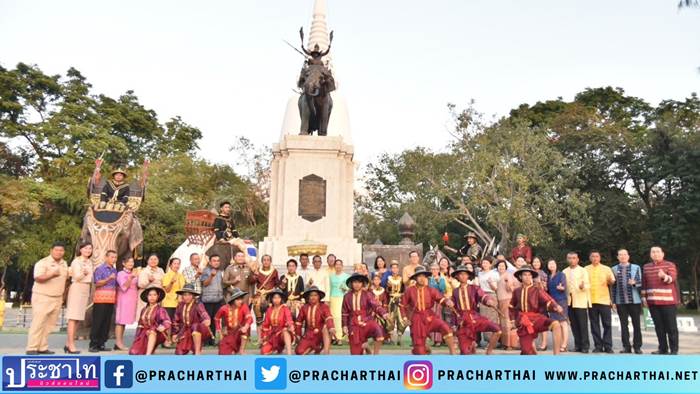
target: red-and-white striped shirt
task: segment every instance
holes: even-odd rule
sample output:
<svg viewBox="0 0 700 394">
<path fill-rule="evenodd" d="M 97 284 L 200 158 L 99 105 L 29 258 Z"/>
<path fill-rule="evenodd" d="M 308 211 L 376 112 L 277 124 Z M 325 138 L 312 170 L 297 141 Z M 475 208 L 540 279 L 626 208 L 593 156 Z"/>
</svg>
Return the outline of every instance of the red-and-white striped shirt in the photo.
<svg viewBox="0 0 700 394">
<path fill-rule="evenodd" d="M 664 260 L 659 262 L 651 262 L 644 265 L 642 279 L 642 288 L 641 292 L 642 298 L 646 299 L 648 305 L 677 305 L 680 299 L 676 282 L 677 278 L 677 269 L 675 263 Z M 660 269 L 667 275 L 671 277 L 670 283 L 665 282 L 658 276 Z"/>
</svg>

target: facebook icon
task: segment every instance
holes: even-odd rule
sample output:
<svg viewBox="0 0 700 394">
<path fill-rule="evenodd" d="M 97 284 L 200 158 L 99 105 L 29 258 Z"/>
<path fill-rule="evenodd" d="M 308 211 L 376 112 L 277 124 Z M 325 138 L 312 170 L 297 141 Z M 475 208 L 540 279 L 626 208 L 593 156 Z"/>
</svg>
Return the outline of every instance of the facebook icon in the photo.
<svg viewBox="0 0 700 394">
<path fill-rule="evenodd" d="M 105 363 L 104 375 L 105 379 L 105 388 L 131 388 L 133 385 L 133 363 L 129 360 L 107 360 Z"/>
</svg>

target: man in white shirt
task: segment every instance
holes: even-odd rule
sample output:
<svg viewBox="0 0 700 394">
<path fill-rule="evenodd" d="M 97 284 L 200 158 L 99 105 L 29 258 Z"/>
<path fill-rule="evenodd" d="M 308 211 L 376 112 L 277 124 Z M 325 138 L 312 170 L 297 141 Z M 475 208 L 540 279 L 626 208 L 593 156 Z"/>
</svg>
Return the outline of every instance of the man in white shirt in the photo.
<svg viewBox="0 0 700 394">
<path fill-rule="evenodd" d="M 306 281 L 307 287 L 312 285 L 317 287 L 326 294 L 330 294 L 330 288 L 329 275 L 327 269 L 322 268 L 322 262 L 320 257 L 318 258 L 315 256 L 313 260 L 313 269 L 309 273 Z"/>
<path fill-rule="evenodd" d="M 568 314 L 571 324 L 572 331 L 574 338 L 575 352 L 588 353 L 590 345 L 588 331 L 588 310 L 591 306 L 590 291 L 590 283 L 588 271 L 580 266 L 578 253 L 572 251 L 567 254 L 568 267 L 561 272 L 567 277 L 567 282 Z"/>
<path fill-rule="evenodd" d="M 309 275 L 312 270 L 309 266 L 309 257 L 307 253 L 302 253 L 299 259 L 300 265 L 296 272 L 302 278 L 305 288 L 308 287 L 308 283 Z"/>
</svg>

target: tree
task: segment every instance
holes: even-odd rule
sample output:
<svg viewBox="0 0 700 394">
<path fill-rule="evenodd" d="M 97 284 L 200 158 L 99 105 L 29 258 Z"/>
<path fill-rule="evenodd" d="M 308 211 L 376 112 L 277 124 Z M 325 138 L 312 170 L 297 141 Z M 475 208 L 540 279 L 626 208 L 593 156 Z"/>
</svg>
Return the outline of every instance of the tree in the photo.
<svg viewBox="0 0 700 394">
<path fill-rule="evenodd" d="M 139 212 L 144 228 L 146 250 L 167 257 L 184 239 L 185 211 L 205 208 L 214 209 L 222 199 L 231 200 L 235 208 L 235 219 L 243 234 L 256 239 L 263 236 L 266 228 L 267 209 L 265 203 L 255 192 L 250 182 L 240 177 L 229 166 L 215 165 L 196 157 L 201 131 L 177 116 L 160 123 L 156 112 L 141 105 L 133 91 L 129 90 L 117 98 L 93 93 L 92 87 L 77 69 L 70 68 L 65 75 L 46 75 L 36 66 L 19 63 L 14 70 L 0 67 L 0 162 L 0 261 L 0 267 L 11 265 L 22 271 L 27 271 L 32 264 L 45 255 L 51 242 L 59 239 L 73 245 L 79 236 L 83 215 L 88 204 L 86 186 L 94 168 L 94 159 L 104 154 L 104 161 L 113 167 L 126 166 L 132 178 L 138 176 L 138 166 L 145 159 L 151 159 L 151 173 L 145 199 Z"/>
<path fill-rule="evenodd" d="M 383 156 L 379 162 L 368 167 L 366 209 L 378 216 L 382 212 L 392 212 L 394 217 L 409 206 L 420 209 L 409 210 L 419 224 L 426 223 L 433 230 L 428 242 L 436 242 L 452 221 L 461 224 L 464 230 L 475 231 L 484 244 L 504 249 L 512 243 L 517 232 L 527 232 L 535 245 L 546 245 L 563 238 L 567 239 L 585 236 L 589 230 L 590 218 L 585 214 L 591 197 L 574 187 L 577 174 L 553 146 L 544 133 L 533 132 L 525 123 L 514 123 L 503 120 L 490 124 L 482 123 L 477 113 L 470 108 L 456 115 L 456 137 L 447 152 L 435 153 L 419 148 L 394 156 Z M 419 233 L 419 240 L 425 235 Z"/>
</svg>

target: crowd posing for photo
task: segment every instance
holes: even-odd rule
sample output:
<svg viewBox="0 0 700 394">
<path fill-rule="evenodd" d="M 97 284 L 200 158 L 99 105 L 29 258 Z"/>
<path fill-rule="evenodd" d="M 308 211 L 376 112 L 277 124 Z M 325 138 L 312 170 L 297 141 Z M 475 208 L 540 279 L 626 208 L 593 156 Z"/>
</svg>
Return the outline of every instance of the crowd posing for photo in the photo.
<svg viewBox="0 0 700 394">
<path fill-rule="evenodd" d="M 103 262 L 93 268 L 91 244 L 83 243 L 70 266 L 64 261 L 65 247 L 58 242 L 51 247 L 50 255 L 35 263 L 32 296 L 33 317 L 28 336 L 26 354 L 54 354 L 48 347 L 48 335 L 56 323 L 64 301 L 67 279 L 71 278 L 65 302 L 68 323 L 64 353 L 79 354 L 75 342 L 76 330 L 91 311 L 89 352 L 105 351 L 113 325 L 116 341 L 111 349 L 137 355 L 154 353 L 160 346 L 177 354 L 201 354 L 204 346 L 218 346 L 219 355 L 244 354 L 249 343 L 255 343 L 261 354 L 328 354 L 333 345 L 348 343 L 350 354 L 378 354 L 384 345 L 398 344 L 409 327 L 412 354 L 429 354 L 432 348 L 445 346 L 450 354 L 474 354 L 481 345 L 489 355 L 497 348 L 531 354 L 547 350 L 551 336 L 552 354 L 570 351 L 585 353 L 613 353 L 612 312 L 618 313 L 621 323 L 621 353 L 642 353 L 641 319 L 644 307 L 649 309 L 659 344 L 654 354 L 677 354 L 679 349 L 676 315 L 679 296 L 676 265 L 666 260 L 661 246 L 651 247 L 648 262 L 642 266 L 631 263 L 628 250 L 620 249 L 614 266 L 603 265 L 599 251 L 589 251 L 586 267 L 581 266 L 578 252 L 568 252 L 564 269 L 553 259 L 543 260 L 533 254 L 522 235 L 510 256 L 482 257 L 475 235 L 469 234 L 459 262 L 455 266 L 444 256 L 427 267 L 421 266 L 419 252 L 411 252 L 403 268 L 396 259 L 388 262 L 379 255 L 371 268 L 362 263 L 355 264 L 352 275 L 345 272 L 343 261 L 330 254 L 325 257 L 302 255 L 286 262 L 286 272 L 280 275 L 268 254 L 261 257 L 259 264 L 251 264 L 243 252 L 235 252 L 227 265 L 219 255 L 191 255 L 185 267 L 178 257 L 170 259 L 164 272 L 156 255 L 146 256 L 146 266 L 137 268 L 133 258 L 124 259 L 117 270 L 117 252 L 107 250 Z M 129 347 L 124 342 L 125 326 L 136 324 L 135 338 Z M 573 338 L 573 350 L 567 347 L 570 331 Z M 630 319 L 633 327 L 632 339 L 626 323 Z M 258 335 L 250 337 L 254 326 Z"/>
</svg>

